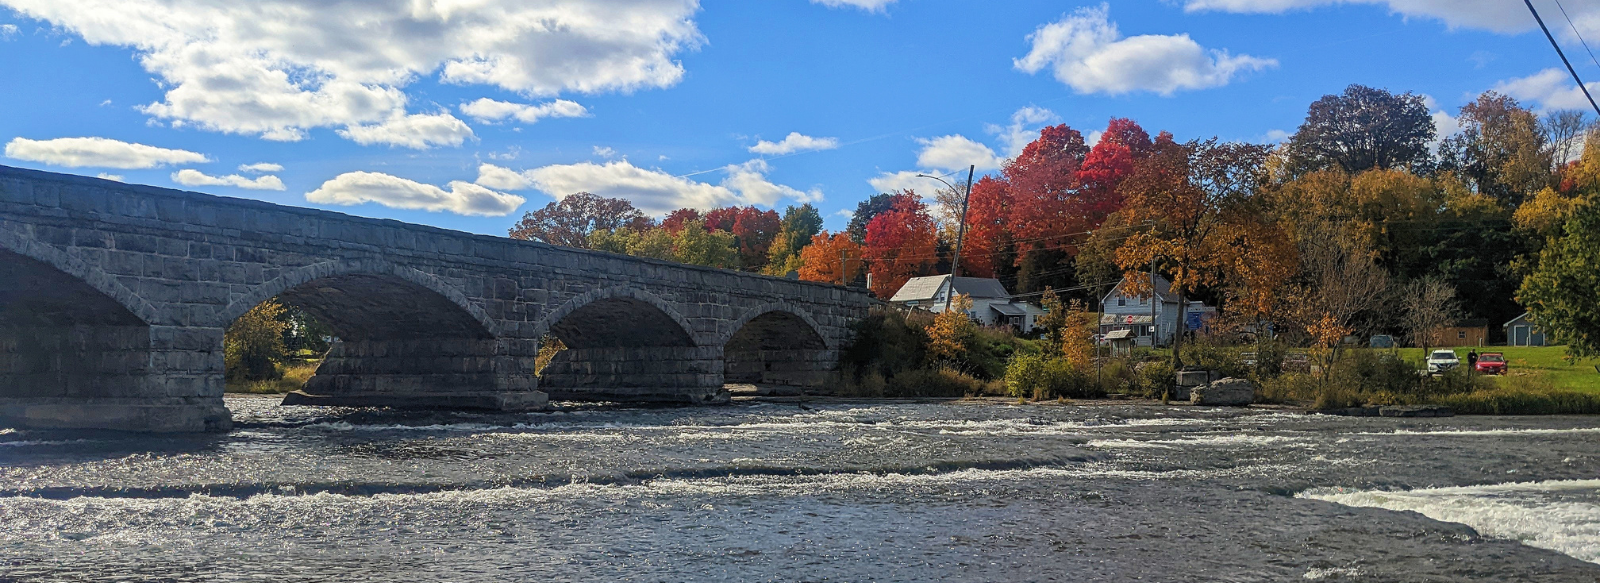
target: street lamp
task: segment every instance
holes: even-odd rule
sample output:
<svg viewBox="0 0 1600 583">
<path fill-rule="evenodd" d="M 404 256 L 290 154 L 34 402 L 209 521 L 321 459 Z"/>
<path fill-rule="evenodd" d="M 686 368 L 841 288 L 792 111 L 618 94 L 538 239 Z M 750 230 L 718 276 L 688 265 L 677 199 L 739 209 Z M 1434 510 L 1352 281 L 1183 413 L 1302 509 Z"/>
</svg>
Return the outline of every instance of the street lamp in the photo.
<svg viewBox="0 0 1600 583">
<path fill-rule="evenodd" d="M 960 219 L 958 225 L 958 238 L 953 255 L 950 285 L 947 295 L 946 311 L 950 310 L 950 305 L 953 300 L 955 278 L 959 276 L 959 264 L 967 216 L 968 205 L 973 178 L 975 171 L 975 165 L 970 165 L 968 179 L 963 197 Z M 944 184 L 953 191 L 960 191 L 953 185 L 937 176 L 922 174 L 917 174 L 918 177 L 935 179 Z"/>
</svg>

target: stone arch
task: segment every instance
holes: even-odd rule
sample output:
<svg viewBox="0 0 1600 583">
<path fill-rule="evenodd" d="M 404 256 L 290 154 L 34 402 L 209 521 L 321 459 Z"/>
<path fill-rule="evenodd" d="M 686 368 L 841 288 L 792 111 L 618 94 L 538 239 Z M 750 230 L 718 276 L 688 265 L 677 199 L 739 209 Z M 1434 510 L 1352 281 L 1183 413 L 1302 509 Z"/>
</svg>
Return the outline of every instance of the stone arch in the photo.
<svg viewBox="0 0 1600 583">
<path fill-rule="evenodd" d="M 125 308 L 145 324 L 160 323 L 160 311 L 123 285 L 116 278 L 101 270 L 92 267 L 83 261 L 60 249 L 23 236 L 11 230 L 0 230 L 0 249 L 36 261 L 74 278 Z"/>
<path fill-rule="evenodd" d="M 380 260 L 345 260 L 322 262 L 289 270 L 278 277 L 258 285 L 243 296 L 231 302 L 220 312 L 217 325 L 223 328 L 260 303 L 300 286 L 317 280 L 337 277 L 366 275 L 382 277 L 394 277 L 437 294 L 461 309 L 480 326 L 488 336 L 500 337 L 500 326 L 488 313 L 468 298 L 458 289 L 436 276 L 411 268 Z"/>
<path fill-rule="evenodd" d="M 796 387 L 819 386 L 827 381 L 837 359 L 837 347 L 812 317 L 803 309 L 781 301 L 763 304 L 749 310 L 722 336 L 724 382 L 734 385 L 755 385 L 758 392 L 774 392 L 781 394 Z"/>
<path fill-rule="evenodd" d="M 836 342 L 828 335 L 823 333 L 823 328 L 805 309 L 780 301 L 764 303 L 748 310 L 737 320 L 718 338 L 717 345 L 725 345 L 750 322 L 755 319 L 771 313 L 778 312 L 798 318 L 806 324 L 823 342 L 827 349 L 837 349 Z"/>
<path fill-rule="evenodd" d="M 665 345 L 696 346 L 694 328 L 676 308 L 658 296 L 645 290 L 623 286 L 594 290 L 571 298 L 552 311 L 533 328 L 532 338 L 540 338 L 552 334 L 561 335 L 561 324 L 567 317 L 587 308 L 609 304 L 621 306 L 647 306 L 670 322 L 673 326 L 666 326 L 664 322 L 656 322 L 654 327 L 661 333 L 673 336 Z M 642 341 L 636 345 L 647 345 L 648 334 L 635 335 Z M 566 338 L 562 339 L 572 348 L 572 341 Z M 608 343 L 618 345 L 626 344 Z"/>
</svg>

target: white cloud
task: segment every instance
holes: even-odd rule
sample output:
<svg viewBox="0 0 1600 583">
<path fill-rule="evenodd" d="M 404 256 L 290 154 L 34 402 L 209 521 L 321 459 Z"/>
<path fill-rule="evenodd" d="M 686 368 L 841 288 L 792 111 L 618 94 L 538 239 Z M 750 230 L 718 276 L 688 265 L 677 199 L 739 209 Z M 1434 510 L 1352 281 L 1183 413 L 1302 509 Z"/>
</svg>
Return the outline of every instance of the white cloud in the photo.
<svg viewBox="0 0 1600 583">
<path fill-rule="evenodd" d="M 1494 85 L 1493 90 L 1532 105 L 1536 109 L 1541 112 L 1559 109 L 1592 109 L 1589 102 L 1567 71 L 1554 68 L 1549 68 L 1533 75 L 1503 81 Z M 1600 93 L 1600 83 L 1585 83 L 1590 93 Z"/>
<path fill-rule="evenodd" d="M 868 179 L 869 184 L 879 193 L 887 193 L 905 190 L 911 190 L 924 195 L 930 195 L 939 189 L 945 186 L 938 181 L 930 178 L 917 176 L 922 172 L 914 171 L 901 171 L 893 173 L 883 172 L 879 176 Z M 930 171 L 926 174 L 938 174 Z"/>
<path fill-rule="evenodd" d="M 1286 142 L 1291 135 L 1291 133 L 1287 131 L 1279 129 L 1270 129 L 1264 134 L 1262 141 L 1268 143 L 1281 143 Z"/>
<path fill-rule="evenodd" d="M 851 220 L 854 216 L 854 211 L 850 209 L 841 209 L 834 212 L 833 215 L 841 217 L 846 220 Z"/>
<path fill-rule="evenodd" d="M 237 169 L 242 172 L 256 173 L 275 172 L 283 171 L 283 166 L 275 163 L 257 163 L 241 165 Z"/>
<path fill-rule="evenodd" d="M 1103 3 L 1099 8 L 1083 8 L 1056 22 L 1041 26 L 1027 37 L 1033 46 L 1027 55 L 1013 61 L 1016 69 L 1033 74 L 1049 67 L 1056 79 L 1081 94 L 1101 93 L 1115 95 L 1144 91 L 1168 95 L 1180 90 L 1201 89 L 1226 85 L 1236 74 L 1276 66 L 1277 61 L 1244 55 L 1232 56 L 1225 50 L 1206 50 L 1186 35 L 1145 35 L 1123 38 L 1114 23 L 1108 21 L 1108 7 Z"/>
<path fill-rule="evenodd" d="M 1461 128 L 1458 119 L 1442 108 L 1441 104 L 1432 96 L 1428 94 L 1421 94 L 1425 106 L 1431 113 L 1431 117 L 1435 125 L 1435 137 L 1429 144 L 1429 150 L 1436 153 L 1442 140 L 1459 132 Z"/>
<path fill-rule="evenodd" d="M 99 137 L 61 138 L 46 140 L 33 140 L 17 137 L 5 146 L 5 155 L 10 158 L 66 167 L 98 167 L 128 169 L 143 169 L 169 165 L 210 162 L 206 156 L 192 151 L 163 148 Z"/>
<path fill-rule="evenodd" d="M 604 158 L 611 158 L 616 156 L 616 151 L 611 147 L 593 146 L 592 149 L 594 155 Z"/>
<path fill-rule="evenodd" d="M 898 0 L 811 0 L 812 3 L 826 6 L 830 8 L 851 7 L 857 8 L 871 12 L 882 12 L 890 5 Z"/>
<path fill-rule="evenodd" d="M 9 40 L 19 34 L 20 30 L 15 24 L 0 24 L 0 40 Z"/>
<path fill-rule="evenodd" d="M 838 138 L 828 137 L 818 138 L 804 135 L 797 132 L 792 132 L 779 142 L 774 142 L 762 140 L 747 150 L 753 153 L 768 155 L 783 155 L 803 151 L 836 149 L 839 145 Z"/>
<path fill-rule="evenodd" d="M 427 149 L 438 145 L 460 146 L 464 140 L 474 135 L 470 127 L 460 120 L 447 113 L 433 114 L 417 114 L 397 116 L 381 123 L 370 125 L 353 125 L 337 131 L 339 135 L 363 145 L 381 144 L 418 149 Z"/>
<path fill-rule="evenodd" d="M 557 100 L 537 105 L 524 104 L 501 101 L 485 98 L 462 104 L 459 108 L 463 113 L 481 122 L 494 122 L 512 119 L 529 124 L 535 123 L 539 120 L 547 117 L 558 118 L 587 117 L 589 113 L 585 107 L 575 102 L 567 100 Z"/>
<path fill-rule="evenodd" d="M 119 182 L 125 182 L 123 175 L 112 174 L 103 172 L 97 173 L 96 177 L 107 180 L 111 180 Z"/>
<path fill-rule="evenodd" d="M 983 171 L 999 169 L 1005 161 L 987 146 L 960 135 L 947 135 L 931 139 L 921 138 L 917 140 L 923 147 L 918 156 L 917 163 L 919 167 L 952 171 L 965 169 L 974 164 L 978 170 Z"/>
<path fill-rule="evenodd" d="M 1451 27 L 1470 27 L 1505 33 L 1521 32 L 1534 29 L 1535 25 L 1522 3 L 1499 0 L 1185 0 L 1184 6 L 1187 11 L 1216 11 L 1238 13 L 1263 13 L 1276 14 L 1331 5 L 1354 4 L 1384 6 L 1392 12 L 1407 17 L 1421 17 L 1440 21 Z M 1573 3 L 1574 7 L 1570 8 L 1576 24 L 1586 33 L 1600 28 L 1600 23 L 1593 20 L 1597 13 L 1596 7 Z"/>
<path fill-rule="evenodd" d="M 325 182 L 317 189 L 305 195 L 307 200 L 314 203 L 338 205 L 354 205 L 372 202 L 392 208 L 450 212 L 466 215 L 489 216 L 502 216 L 512 212 L 525 201 L 524 197 L 498 192 L 470 182 L 453 181 L 448 184 L 449 190 L 382 173 L 366 172 L 347 172 Z"/>
<path fill-rule="evenodd" d="M 182 169 L 172 174 L 171 179 L 176 183 L 187 186 L 231 186 L 244 189 L 257 190 L 274 190 L 281 191 L 286 188 L 278 177 L 273 175 L 264 175 L 253 178 L 249 178 L 236 174 L 221 176 L 211 176 L 192 169 Z"/>
<path fill-rule="evenodd" d="M 771 170 L 766 162 L 760 159 L 724 167 L 728 175 L 720 184 L 710 184 L 672 175 L 659 170 L 639 168 L 624 160 L 598 164 L 590 162 L 547 166 L 525 171 L 520 175 L 529 179 L 537 189 L 559 199 L 577 192 L 588 192 L 603 196 L 628 199 L 645 212 L 658 214 L 681 208 L 709 209 L 724 206 L 753 204 L 771 206 L 785 197 L 801 201 L 817 201 L 823 197 L 819 190 L 803 191 L 768 181 L 765 176 Z"/>
<path fill-rule="evenodd" d="M 551 96 L 565 92 L 594 93 L 667 87 L 678 83 L 684 72 L 677 54 L 697 48 L 703 39 L 693 20 L 700 4 L 694 0 L 541 0 L 493 0 L 418 2 L 267 0 L 222 3 L 211 0 L 0 0 L 0 4 L 78 35 L 91 44 L 132 47 L 141 66 L 157 78 L 166 95 L 143 111 L 171 123 L 282 140 L 302 139 L 308 129 L 378 123 L 404 113 L 409 100 L 403 89 L 417 80 L 433 78 L 445 83 L 487 85 L 529 96 Z"/>
<path fill-rule="evenodd" d="M 1085 138 L 1085 143 L 1088 147 L 1092 148 L 1097 145 L 1099 141 L 1103 138 L 1104 132 L 1100 130 L 1091 130 Z"/>
<path fill-rule="evenodd" d="M 523 190 L 532 186 L 532 180 L 517 171 L 487 163 L 482 163 L 479 167 L 479 177 L 475 180 L 476 184 L 490 188 L 501 190 Z"/>
<path fill-rule="evenodd" d="M 1013 112 L 1009 126 L 1003 127 L 993 124 L 986 124 L 986 131 L 997 136 L 1005 144 L 1007 158 L 1013 158 L 1020 154 L 1028 144 L 1037 139 L 1041 128 L 1047 124 L 1057 121 L 1059 117 L 1051 110 L 1030 105 Z"/>
</svg>

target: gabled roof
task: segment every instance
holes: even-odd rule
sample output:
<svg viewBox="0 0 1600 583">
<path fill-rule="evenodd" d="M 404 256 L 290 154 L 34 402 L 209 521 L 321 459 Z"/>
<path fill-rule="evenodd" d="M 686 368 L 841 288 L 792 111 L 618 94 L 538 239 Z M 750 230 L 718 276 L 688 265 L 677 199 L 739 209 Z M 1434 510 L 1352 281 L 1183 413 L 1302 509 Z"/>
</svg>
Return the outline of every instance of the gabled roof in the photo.
<svg viewBox="0 0 1600 583">
<path fill-rule="evenodd" d="M 949 278 L 949 274 L 910 278 L 893 296 L 889 301 L 896 302 L 917 301 L 933 299 Z M 956 277 L 953 282 L 956 294 L 965 294 L 973 298 L 1007 298 L 1011 295 L 997 279 L 985 278 Z"/>
<path fill-rule="evenodd" d="M 1525 312 L 1502 325 L 1503 328 L 1508 327 L 1520 321 L 1524 321 L 1531 324 L 1531 312 Z"/>
<path fill-rule="evenodd" d="M 1155 289 L 1156 295 L 1162 302 L 1177 302 L 1176 295 L 1171 292 L 1172 283 L 1163 276 L 1157 274 L 1155 277 Z M 1106 298 L 1122 293 L 1123 288 L 1129 283 L 1126 276 L 1107 294 Z M 1132 297 L 1139 297 L 1132 294 L 1123 294 Z"/>
</svg>

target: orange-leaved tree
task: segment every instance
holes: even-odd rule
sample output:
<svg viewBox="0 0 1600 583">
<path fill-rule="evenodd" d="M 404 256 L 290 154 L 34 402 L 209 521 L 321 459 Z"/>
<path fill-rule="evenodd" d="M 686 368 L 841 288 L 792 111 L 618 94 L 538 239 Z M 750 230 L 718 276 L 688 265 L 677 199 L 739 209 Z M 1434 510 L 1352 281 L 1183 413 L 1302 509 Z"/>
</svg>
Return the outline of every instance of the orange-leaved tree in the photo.
<svg viewBox="0 0 1600 583">
<path fill-rule="evenodd" d="M 914 192 L 908 190 L 895 195 L 889 210 L 878 214 L 867 226 L 863 253 L 873 280 L 871 290 L 880 297 L 889 297 L 912 277 L 927 274 L 937 261 L 937 236 L 936 225 L 926 206 Z"/>
<path fill-rule="evenodd" d="M 1239 237 L 1249 236 L 1253 203 L 1264 175 L 1263 164 L 1272 149 L 1263 145 L 1239 143 L 1220 143 L 1215 139 L 1178 144 L 1165 133 L 1157 139 L 1150 156 L 1140 161 L 1121 185 L 1125 206 L 1122 212 L 1131 223 L 1149 223 L 1149 229 L 1131 235 L 1117 251 L 1117 261 L 1137 293 L 1149 294 L 1149 280 L 1143 271 L 1159 260 L 1171 274 L 1172 289 L 1177 295 L 1178 327 L 1173 336 L 1174 369 L 1182 369 L 1180 345 L 1185 319 L 1183 313 L 1187 295 L 1203 287 L 1224 283 L 1237 254 Z"/>
<path fill-rule="evenodd" d="M 825 230 L 811 237 L 809 244 L 799 251 L 800 265 L 797 271 L 801 280 L 842 284 L 846 284 L 858 278 L 864 267 L 861 257 L 861 247 L 844 231 L 831 235 Z"/>
</svg>

